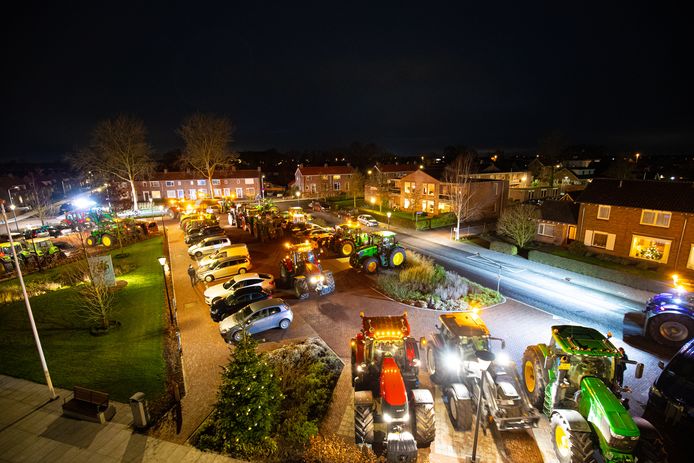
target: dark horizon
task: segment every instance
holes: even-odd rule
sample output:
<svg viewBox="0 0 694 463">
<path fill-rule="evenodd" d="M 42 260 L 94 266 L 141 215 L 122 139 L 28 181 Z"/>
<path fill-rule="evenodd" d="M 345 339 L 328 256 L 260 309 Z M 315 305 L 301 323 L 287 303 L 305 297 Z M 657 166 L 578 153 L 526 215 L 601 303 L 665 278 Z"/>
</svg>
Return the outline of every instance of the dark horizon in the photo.
<svg viewBox="0 0 694 463">
<path fill-rule="evenodd" d="M 196 111 L 226 115 L 236 124 L 234 150 L 325 150 L 349 146 L 352 142 L 373 143 L 402 156 L 441 151 L 447 145 L 468 145 L 480 151 L 533 151 L 540 137 L 555 129 L 563 131 L 572 144 L 602 145 L 613 151 L 639 151 L 645 154 L 690 154 L 694 149 L 694 114 L 687 108 L 692 96 L 685 66 L 684 16 L 664 5 L 558 5 L 456 6 L 452 8 L 353 5 L 349 8 L 245 5 L 188 9 L 186 2 L 165 7 L 146 5 L 112 7 L 74 4 L 14 5 L 5 38 L 7 80 L 4 88 L 3 136 L 0 148 L 3 160 L 51 160 L 87 143 L 96 122 L 123 112 L 142 118 L 149 131 L 151 143 L 158 155 L 182 146 L 175 132 L 184 117 Z"/>
</svg>

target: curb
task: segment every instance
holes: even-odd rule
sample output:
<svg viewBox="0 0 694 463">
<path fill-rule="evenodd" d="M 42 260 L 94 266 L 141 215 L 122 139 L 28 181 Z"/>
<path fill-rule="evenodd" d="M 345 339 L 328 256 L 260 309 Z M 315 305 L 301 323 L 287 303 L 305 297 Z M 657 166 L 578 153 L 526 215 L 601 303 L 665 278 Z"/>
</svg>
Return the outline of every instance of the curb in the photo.
<svg viewBox="0 0 694 463">
<path fill-rule="evenodd" d="M 373 291 L 391 301 L 410 308 L 423 311 L 427 311 L 441 313 L 469 312 L 470 311 L 465 309 L 457 310 L 441 310 L 428 308 L 424 308 L 407 304 L 392 298 L 378 290 L 375 286 L 370 287 Z M 480 308 L 479 310 L 482 311 L 496 307 L 507 302 L 507 298 L 501 294 L 502 301 L 492 305 Z"/>
</svg>

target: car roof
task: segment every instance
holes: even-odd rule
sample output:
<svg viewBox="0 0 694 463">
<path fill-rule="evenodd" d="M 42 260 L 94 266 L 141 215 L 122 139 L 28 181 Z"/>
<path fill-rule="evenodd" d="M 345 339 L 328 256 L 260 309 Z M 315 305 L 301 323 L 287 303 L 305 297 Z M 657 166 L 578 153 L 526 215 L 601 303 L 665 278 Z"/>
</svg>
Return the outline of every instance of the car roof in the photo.
<svg viewBox="0 0 694 463">
<path fill-rule="evenodd" d="M 228 237 L 226 236 L 217 235 L 213 236 L 207 237 L 203 239 L 198 243 L 204 244 L 210 242 L 210 241 L 223 238 L 228 239 Z"/>
<path fill-rule="evenodd" d="M 257 292 L 261 292 L 263 291 L 261 286 L 245 286 L 247 287 L 240 288 L 234 292 L 231 296 L 235 297 L 244 295 Z"/>
<path fill-rule="evenodd" d="M 244 274 L 239 274 L 232 277 L 233 281 L 235 282 L 242 281 L 247 279 L 256 278 L 260 278 L 259 274 L 257 273 L 242 273 Z"/>
<path fill-rule="evenodd" d="M 219 262 L 224 262 L 242 259 L 247 259 L 248 257 L 244 255 L 234 255 L 236 256 L 231 256 L 218 259 L 216 260 Z"/>
<path fill-rule="evenodd" d="M 255 312 L 266 308 L 278 305 L 285 304 L 285 302 L 280 298 L 271 298 L 260 301 L 253 302 L 248 306 Z"/>
</svg>

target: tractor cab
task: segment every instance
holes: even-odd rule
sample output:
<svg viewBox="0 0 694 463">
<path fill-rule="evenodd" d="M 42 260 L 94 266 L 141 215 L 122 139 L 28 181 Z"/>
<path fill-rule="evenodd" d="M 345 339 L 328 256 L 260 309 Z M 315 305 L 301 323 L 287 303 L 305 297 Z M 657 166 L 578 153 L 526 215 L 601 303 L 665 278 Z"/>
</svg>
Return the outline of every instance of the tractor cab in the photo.
<svg viewBox="0 0 694 463">
<path fill-rule="evenodd" d="M 46 237 L 47 238 L 36 238 L 30 239 L 26 241 L 28 248 L 39 256 L 47 256 L 56 254 L 60 252 L 60 250 L 53 242 L 50 238 Z"/>
<path fill-rule="evenodd" d="M 469 359 L 476 359 L 475 353 L 484 350 L 490 350 L 490 333 L 485 323 L 476 313 L 470 312 L 459 312 L 451 314 L 444 314 L 439 317 L 441 324 L 438 328 L 440 335 L 447 346 L 449 351 L 446 356 L 447 361 L 459 364 L 461 360 L 464 361 L 464 368 L 469 369 L 478 370 L 476 360 Z"/>
</svg>

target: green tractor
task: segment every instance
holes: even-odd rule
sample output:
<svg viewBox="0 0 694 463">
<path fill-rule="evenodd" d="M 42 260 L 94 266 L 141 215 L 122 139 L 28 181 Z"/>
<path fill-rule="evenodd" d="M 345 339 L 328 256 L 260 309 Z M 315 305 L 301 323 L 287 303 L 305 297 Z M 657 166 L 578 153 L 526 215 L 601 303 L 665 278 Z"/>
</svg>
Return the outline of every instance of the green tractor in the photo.
<svg viewBox="0 0 694 463">
<path fill-rule="evenodd" d="M 342 224 L 335 226 L 335 232 L 329 244 L 329 248 L 341 257 L 348 257 L 352 255 L 357 248 L 365 246 L 369 243 L 369 234 L 362 231 L 361 226 L 355 222 L 347 222 Z"/>
<path fill-rule="evenodd" d="M 406 256 L 405 249 L 398 244 L 395 233 L 390 231 L 378 231 L 370 234 L 371 243 L 356 250 L 350 258 L 350 264 L 353 268 L 362 269 L 367 273 L 375 273 L 379 267 L 388 268 L 397 268 L 405 264 Z"/>
<path fill-rule="evenodd" d="M 625 360 L 619 350 L 602 334 L 591 328 L 568 325 L 552 326 L 552 338 L 549 345 L 541 344 L 526 347 L 523 357 L 523 383 L 531 402 L 550 419 L 552 440 L 557 457 L 561 463 L 596 463 L 595 450 L 599 451 L 605 463 L 667 463 L 667 458 L 661 437 L 654 427 L 644 419 L 632 417 L 627 411 L 627 402 L 622 397 L 622 392 L 629 392 L 628 388 L 621 387 L 616 380 L 615 371 L 626 363 L 637 363 Z M 643 372 L 643 364 L 636 364 L 635 377 L 640 378 Z"/>
<path fill-rule="evenodd" d="M 43 238 L 37 238 L 26 240 L 27 248 L 42 262 L 50 262 L 65 257 L 65 255 L 53 242 L 50 238 L 47 237 Z"/>
<path fill-rule="evenodd" d="M 14 246 L 19 262 L 22 267 L 27 267 L 36 262 L 36 258 L 34 254 L 29 251 L 21 242 L 14 241 Z M 6 272 L 11 272 L 14 268 L 14 259 L 12 251 L 12 247 L 10 242 L 0 243 L 0 260 Z"/>
</svg>

